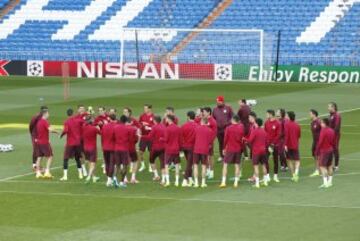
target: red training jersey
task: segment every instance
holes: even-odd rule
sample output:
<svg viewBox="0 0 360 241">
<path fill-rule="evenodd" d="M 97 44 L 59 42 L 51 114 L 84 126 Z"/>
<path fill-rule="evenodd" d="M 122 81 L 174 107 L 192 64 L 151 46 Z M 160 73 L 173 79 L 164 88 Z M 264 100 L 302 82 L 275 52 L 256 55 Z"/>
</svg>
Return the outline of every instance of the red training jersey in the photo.
<svg viewBox="0 0 360 241">
<path fill-rule="evenodd" d="M 168 154 L 179 154 L 181 145 L 181 129 L 174 123 L 166 127 L 164 139 L 165 143 L 165 153 Z"/>
<path fill-rule="evenodd" d="M 299 140 L 301 136 L 301 130 L 300 126 L 297 122 L 293 121 L 287 121 L 285 124 L 285 147 L 286 145 L 288 149 L 294 150 L 298 150 L 299 148 Z"/>
<path fill-rule="evenodd" d="M 115 141 L 114 132 L 116 124 L 115 122 L 110 122 L 110 123 L 104 126 L 103 127 L 101 130 L 101 135 L 102 147 L 103 151 L 114 151 L 115 149 Z"/>
<path fill-rule="evenodd" d="M 150 133 L 151 129 L 151 128 L 154 124 L 154 114 L 152 113 L 149 114 L 143 113 L 140 117 L 139 119 L 141 132 L 141 139 L 144 140 L 149 140 L 148 134 Z"/>
<path fill-rule="evenodd" d="M 268 145 L 267 140 L 268 140 L 266 131 L 262 128 L 257 127 L 259 128 L 254 128 L 251 132 L 250 136 L 247 140 L 251 147 L 252 155 L 261 155 L 266 154 L 267 150 L 266 150 Z"/>
<path fill-rule="evenodd" d="M 209 155 L 209 152 L 215 138 L 214 132 L 207 126 L 205 125 L 200 125 L 196 127 L 195 132 L 195 138 L 194 149 L 194 153 L 199 154 L 205 155 Z"/>
<path fill-rule="evenodd" d="M 152 144 L 151 145 L 151 149 L 154 151 L 159 151 L 164 150 L 165 146 L 165 135 L 166 127 L 161 123 L 159 124 L 155 124 L 149 134 L 149 138 Z"/>
<path fill-rule="evenodd" d="M 311 126 L 310 124 L 313 140 L 314 143 L 317 143 L 319 139 L 321 128 L 321 124 L 320 119 L 317 118 L 311 122 Z"/>
<path fill-rule="evenodd" d="M 127 125 L 128 128 L 130 133 L 129 148 L 129 152 L 136 152 L 136 144 L 138 141 L 137 128 L 131 125 Z"/>
<path fill-rule="evenodd" d="M 321 130 L 318 143 L 317 146 L 317 154 L 320 154 L 333 151 L 335 147 L 335 131 L 329 127 L 328 127 L 321 129 Z"/>
<path fill-rule="evenodd" d="M 102 115 L 99 115 L 95 118 L 94 123 L 96 125 L 100 127 L 101 128 L 105 125 L 109 123 L 110 121 L 110 119 L 108 115 L 106 114 Z"/>
<path fill-rule="evenodd" d="M 82 125 L 86 124 L 85 123 L 85 118 L 88 114 L 89 113 L 85 112 L 82 114 L 78 114 L 73 117 L 78 120 L 79 128 L 81 132 L 82 130 Z M 82 134 L 80 134 L 81 140 L 82 142 Z"/>
<path fill-rule="evenodd" d="M 136 118 L 132 117 L 130 117 L 130 121 L 131 119 L 130 124 L 130 125 L 137 128 L 138 129 L 142 128 L 141 127 L 141 124 L 140 123 Z"/>
<path fill-rule="evenodd" d="M 186 123 L 181 126 L 182 147 L 184 149 L 193 150 L 195 142 L 195 129 L 197 128 L 198 124 L 193 121 L 187 121 Z"/>
<path fill-rule="evenodd" d="M 129 151 L 129 146 L 131 137 L 130 136 L 130 131 L 128 127 L 125 124 L 121 123 L 117 123 L 114 130 L 115 144 L 115 151 Z"/>
<path fill-rule="evenodd" d="M 48 144 L 50 143 L 49 138 L 49 129 L 50 125 L 48 121 L 46 119 L 42 118 L 37 122 L 36 129 L 37 133 L 37 137 L 35 140 L 36 143 L 41 144 Z"/>
<path fill-rule="evenodd" d="M 336 135 L 340 135 L 341 123 L 341 115 L 337 112 L 333 112 L 335 113 L 331 113 L 329 118 L 330 122 L 330 123 L 329 127 L 333 129 L 334 130 Z"/>
<path fill-rule="evenodd" d="M 166 121 L 166 118 L 163 118 L 162 122 L 163 126 L 164 124 L 167 128 L 168 124 Z M 179 120 L 177 116 L 174 116 L 175 118 L 174 122 L 177 126 L 179 122 Z"/>
<path fill-rule="evenodd" d="M 32 140 L 34 140 L 36 138 L 37 134 L 37 130 L 36 126 L 38 121 L 40 120 L 42 116 L 41 114 L 36 114 L 38 115 L 33 116 L 29 124 L 29 130 Z"/>
<path fill-rule="evenodd" d="M 244 128 L 242 124 L 233 124 L 229 126 L 228 126 L 225 131 L 224 144 L 224 150 L 227 152 L 232 152 L 237 153 L 241 152 L 243 144 L 242 145 L 242 140 L 244 136 Z"/>
<path fill-rule="evenodd" d="M 268 142 L 270 145 L 277 145 L 280 143 L 281 131 L 281 123 L 277 120 L 276 119 L 272 120 L 268 119 L 265 123 L 264 128 L 267 134 Z"/>
<path fill-rule="evenodd" d="M 237 113 L 243 125 L 246 126 L 249 124 L 249 117 L 251 110 L 251 109 L 248 105 L 244 105 L 239 108 L 238 113 Z"/>
<path fill-rule="evenodd" d="M 84 124 L 82 128 L 83 141 L 84 150 L 87 151 L 92 151 L 97 149 L 97 135 L 101 133 L 100 132 L 99 129 L 95 126 L 91 124 L 86 124 L 88 123 Z"/>
<path fill-rule="evenodd" d="M 66 135 L 67 139 L 66 140 L 66 146 L 78 146 L 81 144 L 82 136 L 82 127 L 83 125 L 79 118 L 73 117 L 69 117 L 64 123 L 64 127 L 62 135 Z"/>
</svg>

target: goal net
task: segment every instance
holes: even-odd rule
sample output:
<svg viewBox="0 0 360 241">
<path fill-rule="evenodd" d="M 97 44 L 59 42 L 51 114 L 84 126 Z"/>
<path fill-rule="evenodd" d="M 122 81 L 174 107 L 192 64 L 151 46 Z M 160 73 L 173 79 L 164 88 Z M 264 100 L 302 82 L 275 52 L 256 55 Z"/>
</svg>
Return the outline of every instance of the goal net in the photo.
<svg viewBox="0 0 360 241">
<path fill-rule="evenodd" d="M 273 40 L 270 34 L 266 34 L 263 30 L 255 29 L 170 29 L 124 28 L 121 38 L 120 58 L 121 70 L 121 77 L 126 78 L 182 79 L 219 80 L 219 81 L 236 80 L 264 81 L 271 80 L 271 72 L 273 57 Z"/>
</svg>

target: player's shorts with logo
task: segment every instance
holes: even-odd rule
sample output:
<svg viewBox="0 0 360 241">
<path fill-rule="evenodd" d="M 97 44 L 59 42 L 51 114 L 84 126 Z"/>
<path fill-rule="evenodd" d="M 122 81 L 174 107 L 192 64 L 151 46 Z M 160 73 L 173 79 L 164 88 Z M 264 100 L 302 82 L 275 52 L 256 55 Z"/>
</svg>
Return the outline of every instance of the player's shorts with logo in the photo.
<svg viewBox="0 0 360 241">
<path fill-rule="evenodd" d="M 151 149 L 151 142 L 152 141 L 148 140 L 141 139 L 139 143 L 139 149 L 141 152 L 145 152 L 146 150 L 150 151 Z"/>
<path fill-rule="evenodd" d="M 202 154 L 194 153 L 193 156 L 193 163 L 199 165 L 197 164 L 208 165 L 208 155 L 204 154 Z"/>
<path fill-rule="evenodd" d="M 241 152 L 226 152 L 224 158 L 224 163 L 229 164 L 240 164 L 241 160 Z"/>
<path fill-rule="evenodd" d="M 53 155 L 52 148 L 50 144 L 40 144 L 36 143 L 35 146 L 35 153 L 36 157 L 52 157 Z"/>
<path fill-rule="evenodd" d="M 85 150 L 84 155 L 85 153 L 85 159 L 89 161 L 90 162 L 91 162 L 95 163 L 97 160 L 97 150 L 95 149 L 93 150 Z"/>
<path fill-rule="evenodd" d="M 172 163 L 174 164 L 178 164 L 180 163 L 180 159 L 179 154 L 171 154 L 165 153 L 165 164 L 168 165 Z"/>
<path fill-rule="evenodd" d="M 330 167 L 332 165 L 333 157 L 333 151 L 329 151 L 329 152 L 320 153 L 319 158 L 319 165 L 322 167 Z"/>
<path fill-rule="evenodd" d="M 287 159 L 291 160 L 295 160 L 296 161 L 300 160 L 300 158 L 299 151 L 294 149 L 289 149 L 286 154 Z"/>
<path fill-rule="evenodd" d="M 261 154 L 254 154 L 252 155 L 252 159 L 253 165 L 259 165 L 259 164 L 263 165 L 267 163 L 268 161 L 268 155 L 265 153 Z"/>
<path fill-rule="evenodd" d="M 113 158 L 116 165 L 128 165 L 129 163 L 129 152 L 127 151 L 115 151 L 114 154 L 114 158 Z"/>
<path fill-rule="evenodd" d="M 77 146 L 65 146 L 64 154 L 64 158 L 65 160 L 67 159 L 71 159 L 75 158 L 76 159 L 80 159 L 81 155 L 81 149 L 82 149 L 80 145 L 75 145 Z"/>
</svg>

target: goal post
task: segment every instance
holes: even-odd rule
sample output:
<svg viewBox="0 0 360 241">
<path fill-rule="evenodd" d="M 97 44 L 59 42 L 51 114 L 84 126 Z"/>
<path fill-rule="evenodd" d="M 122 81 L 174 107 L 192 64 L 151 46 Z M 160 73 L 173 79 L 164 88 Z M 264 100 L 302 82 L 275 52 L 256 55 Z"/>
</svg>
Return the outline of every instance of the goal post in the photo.
<svg viewBox="0 0 360 241">
<path fill-rule="evenodd" d="M 120 54 L 121 78 L 144 78 L 167 79 L 191 79 L 227 81 L 228 80 L 249 80 L 264 81 L 273 78 L 267 78 L 271 72 L 273 57 L 272 48 L 273 44 L 271 34 L 267 34 L 261 29 L 194 29 L 160 28 L 123 28 L 121 38 Z"/>
</svg>

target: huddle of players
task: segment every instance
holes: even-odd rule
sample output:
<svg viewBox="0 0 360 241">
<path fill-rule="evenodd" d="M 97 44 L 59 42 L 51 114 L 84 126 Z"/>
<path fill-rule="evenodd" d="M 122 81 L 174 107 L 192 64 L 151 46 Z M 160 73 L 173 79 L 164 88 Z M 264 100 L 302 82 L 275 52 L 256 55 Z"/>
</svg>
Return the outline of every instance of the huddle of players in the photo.
<svg viewBox="0 0 360 241">
<path fill-rule="evenodd" d="M 234 187 L 237 187 L 241 173 L 241 154 L 247 155 L 247 147 L 251 150 L 250 154 L 254 169 L 254 176 L 250 179 L 255 182 L 254 187 L 260 188 L 259 168 L 263 171 L 263 185 L 267 186 L 270 181 L 268 158 L 272 155 L 274 162 L 274 173 L 273 180 L 278 183 L 279 159 L 283 170 L 289 165 L 294 183 L 299 180 L 300 157 L 299 152 L 300 127 L 295 120 L 295 113 L 291 111 L 286 113 L 284 109 L 279 109 L 276 114 L 273 110 L 267 110 L 267 119 L 263 127 L 263 121 L 252 112 L 245 99 L 239 102 L 240 108 L 237 115 L 233 115 L 231 107 L 225 104 L 223 96 L 218 96 L 217 101 L 217 107 L 213 110 L 209 107 L 199 109 L 196 113 L 190 110 L 187 114 L 187 122 L 180 127 L 173 108 L 167 108 L 164 118 L 153 114 L 151 105 L 144 105 L 144 112 L 138 120 L 132 117 L 131 108 L 125 108 L 122 115 L 117 120 L 116 109 L 111 109 L 107 113 L 103 107 L 99 107 L 99 114 L 96 118 L 85 110 L 84 106 L 78 106 L 78 112 L 75 116 L 72 109 L 67 110 L 68 118 L 64 124 L 64 129 L 60 136 L 67 136 L 64 154 L 64 174 L 61 180 L 67 181 L 68 160 L 75 157 L 80 179 L 87 175 L 86 182 L 96 182 L 100 179 L 95 174 L 97 155 L 96 137 L 100 134 L 107 178 L 106 186 L 126 186 L 128 165 L 131 164 L 131 183 L 137 183 L 136 177 L 138 163 L 142 164 L 139 171 L 144 170 L 143 155 L 147 148 L 150 153 L 150 166 L 154 181 L 161 181 L 162 186 L 170 186 L 169 167 L 175 165 L 175 186 L 179 186 L 180 174 L 180 152 L 185 153 L 186 165 L 182 186 L 206 187 L 206 178 L 213 176 L 213 146 L 215 138 L 219 139 L 220 158 L 223 162 L 222 180 L 220 186 L 225 188 L 228 164 L 235 164 Z M 339 156 L 338 149 L 341 120 L 335 103 L 329 103 L 330 119 L 326 118 L 320 121 L 316 110 L 311 110 L 313 141 L 313 152 L 317 165 L 317 169 L 312 176 L 316 176 L 321 171 L 325 183 L 320 187 L 328 187 L 332 185 L 332 161 L 334 153 L 337 169 Z M 49 138 L 49 131 L 54 131 L 50 128 L 47 120 L 49 116 L 47 108 L 43 107 L 40 114 L 34 117 L 30 124 L 30 130 L 32 137 L 34 149 L 33 158 L 37 177 L 51 178 L 50 169 L 52 154 Z M 40 161 L 42 157 L 48 157 L 47 167 L 43 176 L 40 167 Z M 90 163 L 88 175 L 84 165 L 82 156 Z M 160 162 L 161 178 L 155 162 L 158 158 Z M 137 156 L 136 145 L 139 140 L 139 158 Z M 199 181 L 199 166 L 201 166 L 201 185 Z"/>
</svg>

